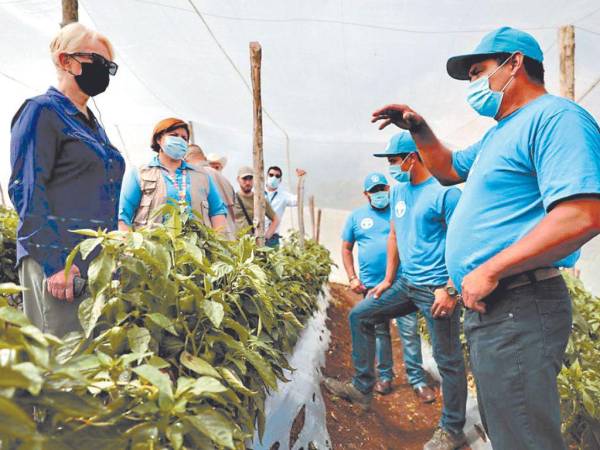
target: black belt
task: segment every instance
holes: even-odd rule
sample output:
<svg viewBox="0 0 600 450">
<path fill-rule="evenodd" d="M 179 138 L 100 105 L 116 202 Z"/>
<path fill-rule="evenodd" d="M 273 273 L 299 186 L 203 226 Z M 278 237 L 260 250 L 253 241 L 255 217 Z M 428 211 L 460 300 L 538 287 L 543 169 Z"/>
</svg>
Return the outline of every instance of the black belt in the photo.
<svg viewBox="0 0 600 450">
<path fill-rule="evenodd" d="M 556 268 L 552 267 L 545 267 L 543 268 L 535 269 L 505 278 L 500 283 L 500 287 L 506 290 L 513 289 L 556 277 L 561 275 L 560 271 Z"/>
</svg>

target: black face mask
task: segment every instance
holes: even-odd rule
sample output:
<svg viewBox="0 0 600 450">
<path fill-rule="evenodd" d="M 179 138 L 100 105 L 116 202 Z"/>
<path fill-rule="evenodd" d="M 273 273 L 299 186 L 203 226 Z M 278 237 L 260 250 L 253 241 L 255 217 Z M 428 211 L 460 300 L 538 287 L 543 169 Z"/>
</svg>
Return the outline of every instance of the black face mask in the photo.
<svg viewBox="0 0 600 450">
<path fill-rule="evenodd" d="M 93 97 L 105 91 L 109 84 L 109 69 L 100 61 L 94 60 L 90 63 L 81 63 L 82 73 L 75 76 L 75 80 L 82 91 L 89 96 Z"/>
</svg>

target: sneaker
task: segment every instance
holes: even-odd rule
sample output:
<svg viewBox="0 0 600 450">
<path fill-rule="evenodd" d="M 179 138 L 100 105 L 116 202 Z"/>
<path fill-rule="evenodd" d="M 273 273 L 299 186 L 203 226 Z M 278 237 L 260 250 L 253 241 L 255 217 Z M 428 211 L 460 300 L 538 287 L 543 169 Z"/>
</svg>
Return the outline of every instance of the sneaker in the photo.
<svg viewBox="0 0 600 450">
<path fill-rule="evenodd" d="M 334 395 L 355 404 L 359 405 L 364 411 L 369 411 L 372 397 L 372 393 L 365 394 L 360 391 L 350 382 L 343 382 L 329 377 L 325 377 L 323 383 L 327 390 Z"/>
<path fill-rule="evenodd" d="M 391 393 L 392 391 L 392 384 L 391 380 L 381 380 L 376 383 L 374 387 L 374 391 L 382 395 L 386 395 Z"/>
<path fill-rule="evenodd" d="M 427 442 L 423 448 L 425 450 L 456 450 L 467 444 L 466 435 L 462 432 L 455 434 L 438 426 L 431 439 Z"/>
</svg>

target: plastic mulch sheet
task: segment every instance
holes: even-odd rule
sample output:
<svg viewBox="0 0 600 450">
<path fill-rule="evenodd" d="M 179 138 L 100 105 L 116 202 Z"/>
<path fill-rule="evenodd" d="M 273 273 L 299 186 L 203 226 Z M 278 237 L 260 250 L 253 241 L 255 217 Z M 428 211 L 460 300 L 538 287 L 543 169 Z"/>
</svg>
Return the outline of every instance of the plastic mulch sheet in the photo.
<svg viewBox="0 0 600 450">
<path fill-rule="evenodd" d="M 279 382 L 277 391 L 267 398 L 265 407 L 266 415 L 266 423 L 265 432 L 261 443 L 256 435 L 250 447 L 255 450 L 294 450 L 302 448 L 306 450 L 331 449 L 330 437 L 326 427 L 326 414 L 325 405 L 320 389 L 321 369 L 325 364 L 325 353 L 329 345 L 330 333 L 326 326 L 326 311 L 330 297 L 329 291 L 325 290 L 318 300 L 318 309 L 308 322 L 301 334 L 289 361 L 293 371 L 286 371 L 285 375 L 289 382 Z"/>
</svg>

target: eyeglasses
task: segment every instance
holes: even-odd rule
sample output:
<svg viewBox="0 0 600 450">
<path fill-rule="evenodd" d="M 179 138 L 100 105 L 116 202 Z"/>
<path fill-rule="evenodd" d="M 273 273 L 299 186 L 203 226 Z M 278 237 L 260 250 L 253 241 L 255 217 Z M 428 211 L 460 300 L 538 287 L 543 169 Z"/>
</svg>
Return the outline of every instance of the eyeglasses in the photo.
<svg viewBox="0 0 600 450">
<path fill-rule="evenodd" d="M 246 181 L 250 181 L 253 180 L 253 176 L 251 175 L 246 176 L 242 177 L 242 180 Z"/>
<path fill-rule="evenodd" d="M 96 53 L 81 52 L 69 53 L 68 56 L 73 57 L 77 61 L 81 63 L 77 58 L 78 57 L 90 58 L 94 62 L 99 62 L 108 69 L 109 74 L 113 76 L 117 74 L 118 66 L 115 62 L 108 60 L 102 56 Z"/>
<path fill-rule="evenodd" d="M 275 177 L 279 179 L 283 176 L 279 173 L 269 173 L 268 176 L 271 177 Z"/>
</svg>

